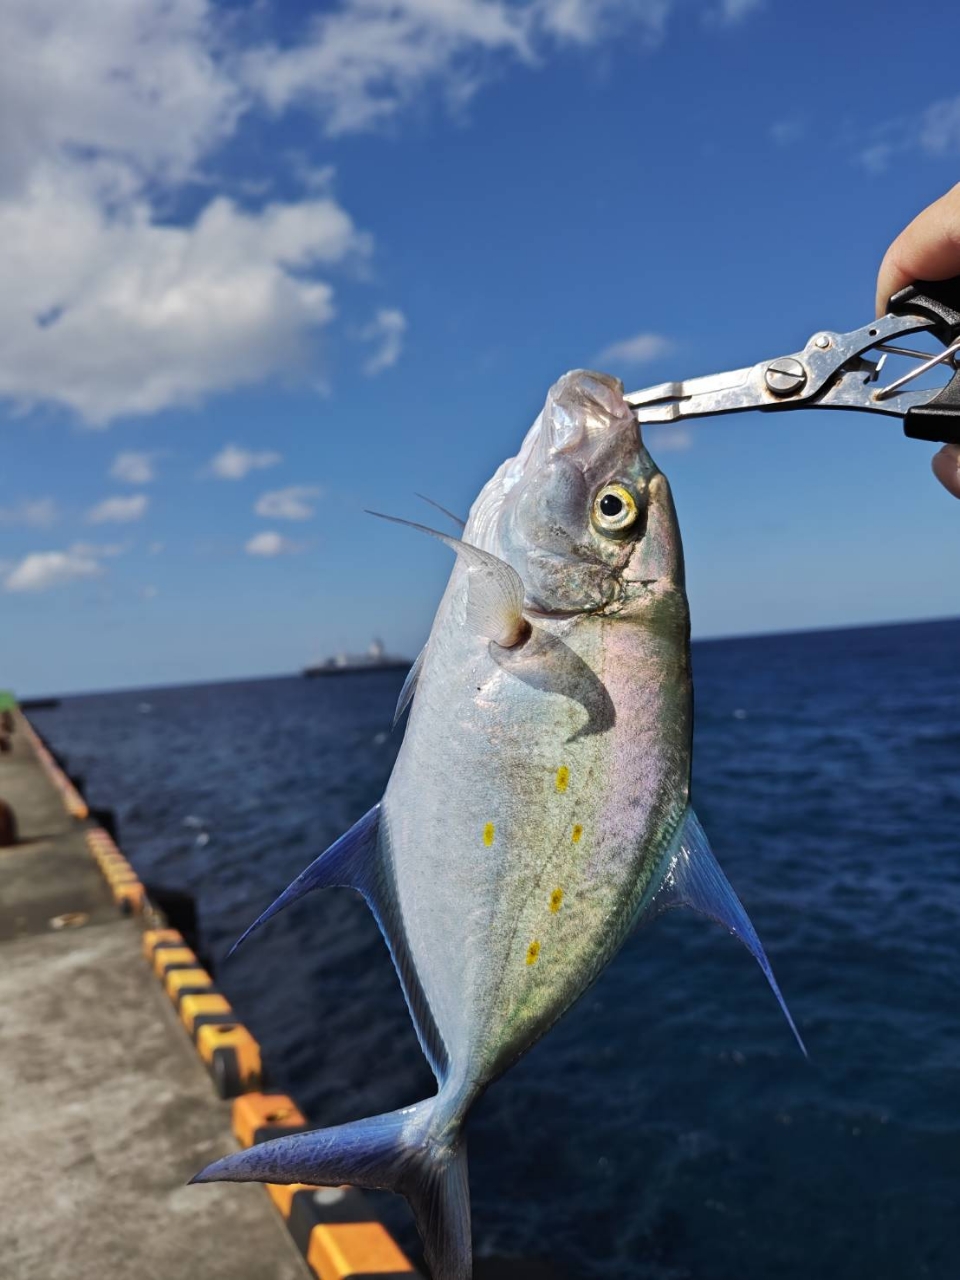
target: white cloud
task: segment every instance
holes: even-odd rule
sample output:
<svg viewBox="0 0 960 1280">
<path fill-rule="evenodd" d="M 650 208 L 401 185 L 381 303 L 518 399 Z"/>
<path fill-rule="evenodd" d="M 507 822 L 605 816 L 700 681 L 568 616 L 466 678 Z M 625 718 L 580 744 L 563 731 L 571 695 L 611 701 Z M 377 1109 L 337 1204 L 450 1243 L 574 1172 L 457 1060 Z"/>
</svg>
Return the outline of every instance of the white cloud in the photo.
<svg viewBox="0 0 960 1280">
<path fill-rule="evenodd" d="M 141 519 L 145 514 L 149 505 L 149 497 L 143 493 L 126 497 L 113 497 L 105 499 L 91 509 L 86 516 L 87 522 L 91 524 L 114 523 L 130 523 Z"/>
<path fill-rule="evenodd" d="M 242 61 L 242 78 L 276 113 L 299 101 L 318 111 L 330 136 L 378 127 L 426 90 L 437 87 L 455 105 L 470 97 L 486 74 L 494 55 L 533 65 L 559 43 L 591 46 L 619 30 L 634 27 L 649 44 L 660 39 L 675 0 L 529 0 L 521 4 L 504 0 L 345 0 L 334 10 L 313 18 L 303 39 L 289 47 L 267 46 L 251 51 Z"/>
<path fill-rule="evenodd" d="M 165 543 L 161 541 L 153 541 L 148 546 L 148 554 L 155 556 L 161 554 L 165 549 Z"/>
<path fill-rule="evenodd" d="M 76 542 L 69 549 L 69 555 L 86 559 L 96 559 L 113 558 L 125 554 L 130 548 L 129 544 L 114 543 L 110 544 L 97 544 L 82 542 Z"/>
<path fill-rule="evenodd" d="M 624 365 L 637 366 L 654 362 L 662 358 L 673 350 L 673 343 L 663 335 L 647 332 L 643 332 L 630 337 L 614 342 L 602 350 L 596 357 L 596 362 L 601 365 Z"/>
<path fill-rule="evenodd" d="M 411 0 L 347 0 L 338 10 L 313 18 L 305 39 L 287 48 L 267 47 L 251 52 L 244 61 L 244 80 L 277 112 L 300 100 L 320 111 L 330 136 L 371 128 L 397 112 L 428 84 L 439 83 L 447 88 L 456 63 L 477 52 L 506 51 L 523 58 L 531 57 L 521 13 L 501 3 L 479 3 L 475 0 L 456 0 L 430 5 Z"/>
<path fill-rule="evenodd" d="M 693 436 L 687 427 L 674 425 L 664 425 L 662 426 L 643 426 L 642 433 L 646 444 L 654 455 L 670 452 L 684 452 L 693 447 Z"/>
<path fill-rule="evenodd" d="M 401 354 L 404 337 L 409 324 L 401 310 L 384 308 L 379 310 L 371 323 L 359 331 L 361 340 L 377 343 L 377 348 L 364 363 L 364 372 L 369 376 L 375 376 L 395 364 Z"/>
<path fill-rule="evenodd" d="M 885 173 L 898 156 L 909 153 L 918 154 L 935 159 L 960 156 L 960 95 L 936 101 L 920 112 L 911 116 L 882 121 L 859 141 L 856 158 L 863 167 L 875 174 Z"/>
<path fill-rule="evenodd" d="M 221 196 L 211 201 L 190 226 L 161 225 L 144 199 L 125 200 L 110 209 L 77 171 L 63 168 L 37 172 L 23 197 L 0 203 L 0 392 L 25 407 L 50 399 L 75 411 L 91 426 L 105 426 L 118 417 L 197 403 L 208 394 L 257 382 L 280 371 L 306 370 L 313 333 L 333 319 L 333 289 L 311 273 L 316 268 L 368 250 L 368 241 L 355 228 L 348 214 L 331 198 L 271 205 L 249 214 Z"/>
<path fill-rule="evenodd" d="M 212 9 L 204 0 L 7 0 L 0 7 L 0 48 L 4 49 L 0 89 L 0 187 L 19 189 L 39 162 L 58 160 L 78 147 L 94 155 L 129 158 L 141 172 L 174 181 L 191 174 L 204 154 L 233 131 L 242 106 L 242 93 L 217 54 Z"/>
<path fill-rule="evenodd" d="M 675 0 L 542 0 L 529 6 L 528 22 L 534 33 L 541 27 L 544 33 L 557 39 L 585 46 L 593 45 L 628 26 L 636 26 L 648 47 L 657 44 L 664 36 L 668 17 L 675 6 Z"/>
<path fill-rule="evenodd" d="M 26 555 L 19 563 L 0 565 L 0 577 L 6 590 L 12 592 L 40 592 L 65 585 L 77 580 L 101 576 L 105 570 L 101 561 L 122 555 L 130 550 L 130 543 L 116 543 L 98 544 L 86 542 L 76 542 L 66 550 L 35 552 Z"/>
<path fill-rule="evenodd" d="M 725 26 L 733 26 L 738 24 L 754 13 L 763 8 L 766 0 L 721 0 L 715 10 L 708 11 L 709 17 Z"/>
<path fill-rule="evenodd" d="M 295 521 L 303 521 L 313 517 L 315 500 L 321 496 L 321 488 L 314 486 L 293 486 L 283 489 L 264 493 L 257 501 L 254 508 L 257 515 L 271 519 L 281 519 Z"/>
<path fill-rule="evenodd" d="M 188 222 L 174 223 L 166 213 L 186 183 L 196 181 L 211 153 L 235 131 L 250 98 L 234 71 L 236 50 L 208 0 L 9 0 L 0 9 L 4 73 L 0 81 L 0 394 L 22 409 L 47 401 L 63 406 L 96 427 L 118 418 L 196 403 L 212 393 L 251 384 L 275 374 L 305 370 L 316 333 L 333 319 L 333 287 L 316 273 L 370 250 L 370 242 L 331 195 L 243 210 L 224 196 L 215 196 Z"/>
<path fill-rule="evenodd" d="M 127 451 L 118 454 L 113 463 L 110 470 L 110 476 L 122 482 L 137 485 L 149 484 L 156 478 L 155 455 L 150 453 Z"/>
<path fill-rule="evenodd" d="M 252 471 L 267 469 L 282 462 L 282 455 L 273 451 L 251 451 L 229 443 L 212 459 L 208 466 L 208 472 L 217 478 L 227 480 L 241 480 Z"/>
<path fill-rule="evenodd" d="M 918 139 L 920 148 L 929 155 L 939 156 L 960 154 L 960 96 L 941 100 L 928 107 L 921 118 Z"/>
<path fill-rule="evenodd" d="M 159 594 L 159 589 L 153 585 L 146 585 L 140 588 L 140 596 L 145 600 L 151 600 L 156 598 Z"/>
<path fill-rule="evenodd" d="M 899 148 L 894 143 L 879 141 L 868 145 L 862 148 L 858 155 L 859 163 L 869 172 L 876 174 L 884 173 L 889 165 L 891 159 Z"/>
<path fill-rule="evenodd" d="M 800 141 L 806 136 L 807 130 L 806 123 L 798 117 L 789 117 L 772 122 L 768 129 L 768 135 L 777 146 L 786 147 Z"/>
<path fill-rule="evenodd" d="M 249 555 L 267 558 L 271 558 L 286 554 L 291 554 L 301 549 L 299 545 L 287 539 L 275 531 L 264 531 L 251 538 L 246 545 L 246 550 Z"/>
<path fill-rule="evenodd" d="M 331 271 L 369 256 L 373 243 L 331 193 L 329 171 L 305 164 L 314 177 L 306 199 L 268 203 L 255 175 L 242 175 L 245 206 L 220 194 L 198 201 L 220 147 L 237 139 L 255 109 L 312 108 L 328 136 L 379 127 L 417 99 L 437 91 L 454 106 L 461 105 L 498 69 L 513 62 L 533 70 L 560 48 L 590 49 L 619 34 L 647 47 L 658 43 L 679 0 L 340 0 L 313 14 L 292 42 L 251 44 L 253 25 L 213 0 L 6 0 L 0 7 L 4 75 L 0 79 L 0 396 L 21 409 L 53 403 L 98 428 L 125 417 L 198 404 L 211 395 L 289 374 L 315 379 L 317 338 L 336 319 Z M 376 373 L 397 361 L 405 327 L 400 311 L 383 309 L 366 371 Z M 755 7 L 758 0 L 702 0 L 733 21 Z"/>
<path fill-rule="evenodd" d="M 7 592 L 40 592 L 78 580 L 99 576 L 104 571 L 95 559 L 69 551 L 31 552 L 7 573 L 4 584 Z"/>
<path fill-rule="evenodd" d="M 58 521 L 59 514 L 55 500 L 49 497 L 23 500 L 11 506 L 0 507 L 0 525 L 21 526 L 32 528 L 48 528 Z"/>
</svg>

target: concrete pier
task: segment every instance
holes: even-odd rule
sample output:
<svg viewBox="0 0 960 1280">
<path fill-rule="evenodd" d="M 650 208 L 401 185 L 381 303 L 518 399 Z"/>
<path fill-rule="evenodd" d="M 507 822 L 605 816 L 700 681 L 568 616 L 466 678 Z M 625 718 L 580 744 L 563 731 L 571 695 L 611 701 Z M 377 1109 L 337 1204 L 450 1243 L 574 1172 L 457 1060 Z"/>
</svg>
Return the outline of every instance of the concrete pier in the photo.
<svg viewBox="0 0 960 1280">
<path fill-rule="evenodd" d="M 62 798 L 40 766 L 20 714 L 15 712 L 11 751 L 0 754 L 0 794 L 17 816 L 19 844 L 0 850 L 0 1280 L 305 1280 L 310 1274 L 261 1187 L 226 1184 L 187 1188 L 187 1179 L 209 1161 L 233 1149 L 228 1105 L 217 1100 L 197 1055 L 141 955 L 141 932 L 135 920 L 122 918 L 85 843 L 82 825 L 65 810 Z"/>
</svg>

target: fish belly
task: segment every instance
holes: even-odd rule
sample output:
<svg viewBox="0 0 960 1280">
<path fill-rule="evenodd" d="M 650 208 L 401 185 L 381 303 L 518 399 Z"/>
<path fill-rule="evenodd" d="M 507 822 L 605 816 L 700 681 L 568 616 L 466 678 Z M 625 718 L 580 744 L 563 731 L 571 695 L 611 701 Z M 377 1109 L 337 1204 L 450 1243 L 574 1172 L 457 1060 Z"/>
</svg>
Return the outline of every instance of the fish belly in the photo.
<svg viewBox="0 0 960 1280">
<path fill-rule="evenodd" d="M 574 689 L 556 690 L 520 678 L 496 661 L 487 642 L 455 628 L 435 629 L 408 729 L 384 802 L 385 835 L 409 953 L 449 1060 L 449 1073 L 480 1089 L 526 1050 L 591 983 L 628 934 L 643 891 L 686 806 L 689 786 L 691 698 L 685 636 L 663 636 L 625 620 L 590 619 L 560 627 L 562 643 L 582 660 L 610 695 L 611 715 L 596 722 Z"/>
</svg>

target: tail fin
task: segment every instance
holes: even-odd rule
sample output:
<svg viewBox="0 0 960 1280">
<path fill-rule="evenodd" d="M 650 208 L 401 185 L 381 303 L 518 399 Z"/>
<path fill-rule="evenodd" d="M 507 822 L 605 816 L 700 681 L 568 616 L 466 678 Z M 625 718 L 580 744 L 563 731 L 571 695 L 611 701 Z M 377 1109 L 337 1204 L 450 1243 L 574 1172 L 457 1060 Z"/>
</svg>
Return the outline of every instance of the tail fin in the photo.
<svg viewBox="0 0 960 1280">
<path fill-rule="evenodd" d="M 195 1176 L 191 1182 L 250 1181 L 328 1185 L 349 1184 L 398 1192 L 406 1197 L 413 1211 L 433 1280 L 470 1280 L 472 1271 L 469 1193 L 466 1148 L 461 1116 L 454 1114 L 443 1091 L 436 1097 L 398 1111 L 339 1126 L 281 1137 L 249 1148 L 214 1162 Z"/>
</svg>

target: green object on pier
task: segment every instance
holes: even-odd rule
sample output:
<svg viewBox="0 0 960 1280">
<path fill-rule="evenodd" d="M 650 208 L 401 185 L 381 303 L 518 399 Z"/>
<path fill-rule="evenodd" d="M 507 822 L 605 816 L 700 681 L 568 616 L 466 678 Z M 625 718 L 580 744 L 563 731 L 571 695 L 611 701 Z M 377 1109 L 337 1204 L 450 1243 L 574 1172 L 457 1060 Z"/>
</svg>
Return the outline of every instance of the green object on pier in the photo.
<svg viewBox="0 0 960 1280">
<path fill-rule="evenodd" d="M 0 689 L 0 713 L 6 710 L 14 710 L 17 706 L 17 702 L 13 694 L 8 691 Z"/>
</svg>

